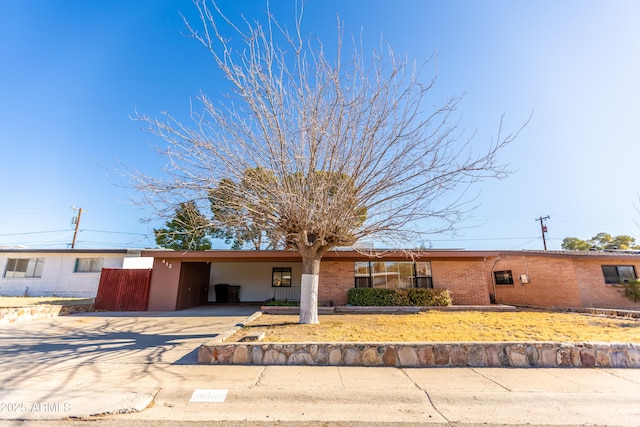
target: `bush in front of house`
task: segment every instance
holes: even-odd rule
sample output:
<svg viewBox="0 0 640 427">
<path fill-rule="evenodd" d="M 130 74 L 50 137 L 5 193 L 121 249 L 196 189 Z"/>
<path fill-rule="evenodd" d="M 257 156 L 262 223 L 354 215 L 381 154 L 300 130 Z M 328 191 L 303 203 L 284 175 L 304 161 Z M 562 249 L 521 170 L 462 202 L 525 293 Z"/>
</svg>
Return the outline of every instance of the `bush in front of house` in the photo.
<svg viewBox="0 0 640 427">
<path fill-rule="evenodd" d="M 296 301 L 280 300 L 267 300 L 261 305 L 266 306 L 272 306 L 276 307 L 280 306 L 289 307 L 298 306 L 301 304 L 300 303 Z"/>
<path fill-rule="evenodd" d="M 409 305 L 414 306 L 452 306 L 452 299 L 449 290 L 445 289 L 435 289 L 413 288 L 407 290 L 409 301 Z"/>
<path fill-rule="evenodd" d="M 445 289 L 411 288 L 407 289 L 367 288 L 353 288 L 348 291 L 348 304 L 355 306 L 448 306 L 453 305 L 449 291 Z"/>
<path fill-rule="evenodd" d="M 630 300 L 634 302 L 640 302 L 640 280 L 636 280 L 634 281 L 630 281 L 625 284 L 625 290 L 624 292 L 626 297 Z"/>
</svg>

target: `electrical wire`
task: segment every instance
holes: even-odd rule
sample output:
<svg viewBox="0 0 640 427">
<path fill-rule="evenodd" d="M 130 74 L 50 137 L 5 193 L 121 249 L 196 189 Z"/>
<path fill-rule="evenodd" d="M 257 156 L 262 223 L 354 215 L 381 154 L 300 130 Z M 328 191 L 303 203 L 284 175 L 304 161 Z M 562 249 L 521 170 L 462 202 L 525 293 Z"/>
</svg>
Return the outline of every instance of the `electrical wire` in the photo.
<svg viewBox="0 0 640 427">
<path fill-rule="evenodd" d="M 510 250 L 517 249 L 521 247 L 534 242 L 541 239 L 540 237 L 536 237 L 536 238 L 511 248 L 510 249 Z"/>
<path fill-rule="evenodd" d="M 51 231 L 46 231 L 30 232 L 12 233 L 4 234 L 0 234 L 0 236 L 15 236 L 26 235 L 41 234 L 54 233 L 67 232 L 70 230 L 53 230 Z"/>
<path fill-rule="evenodd" d="M 538 237 L 526 236 L 528 237 L 514 237 L 492 238 L 480 238 L 458 239 L 428 239 L 429 241 L 438 242 L 449 242 L 470 241 L 483 241 L 506 240 L 517 240 L 530 239 L 535 238 L 533 239 L 538 239 Z"/>
<path fill-rule="evenodd" d="M 151 233 L 139 233 L 123 232 L 115 231 L 97 230 L 87 229 L 83 229 L 79 231 L 93 232 L 100 233 L 119 234 L 130 235 L 147 236 L 151 236 Z"/>
</svg>

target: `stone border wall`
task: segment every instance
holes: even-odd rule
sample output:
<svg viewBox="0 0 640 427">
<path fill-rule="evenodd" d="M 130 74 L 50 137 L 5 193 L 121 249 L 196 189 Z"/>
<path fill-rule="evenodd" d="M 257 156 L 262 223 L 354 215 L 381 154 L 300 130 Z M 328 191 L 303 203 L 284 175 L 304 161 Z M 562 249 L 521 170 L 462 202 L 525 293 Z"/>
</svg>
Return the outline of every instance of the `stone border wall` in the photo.
<svg viewBox="0 0 640 427">
<path fill-rule="evenodd" d="M 435 310 L 440 311 L 477 311 L 508 312 L 517 311 L 516 306 L 502 305 L 481 306 L 459 305 L 451 306 L 331 306 L 327 307 L 321 306 L 318 307 L 318 314 L 397 314 L 404 313 L 408 314 Z M 292 315 L 299 314 L 299 306 L 262 306 L 260 309 L 263 314 L 280 315 Z"/>
<path fill-rule="evenodd" d="M 640 368 L 640 344 L 583 343 L 577 344 L 549 342 L 523 343 L 512 342 L 508 343 L 457 343 L 365 344 L 341 343 L 321 344 L 243 343 L 202 345 L 198 352 L 198 364 L 233 365 L 305 365 L 328 366 L 409 367 L 509 367 L 520 368 L 553 367 L 564 368 L 573 367 Z"/>
<path fill-rule="evenodd" d="M 90 312 L 94 311 L 93 304 L 82 304 L 80 305 L 38 305 L 19 307 L 0 308 L 0 324 L 10 324 L 24 321 L 39 320 L 64 315 L 82 312 Z"/>
</svg>

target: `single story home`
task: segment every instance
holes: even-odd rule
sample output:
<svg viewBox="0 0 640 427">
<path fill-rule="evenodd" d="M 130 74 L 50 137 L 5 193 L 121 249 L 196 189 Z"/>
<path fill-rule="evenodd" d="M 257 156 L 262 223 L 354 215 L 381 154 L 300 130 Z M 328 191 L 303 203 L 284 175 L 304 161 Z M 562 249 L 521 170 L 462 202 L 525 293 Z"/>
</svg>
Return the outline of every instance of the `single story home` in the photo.
<svg viewBox="0 0 640 427">
<path fill-rule="evenodd" d="M 348 290 L 355 287 L 372 287 L 395 288 L 428 287 L 449 289 L 454 305 L 486 305 L 496 303 L 553 308 L 552 307 L 640 309 L 640 303 L 632 302 L 624 296 L 624 281 L 636 280 L 640 264 L 640 252 L 624 251 L 491 251 L 435 250 L 430 249 L 411 254 L 396 250 L 379 250 L 371 257 L 352 250 L 336 250 L 326 253 L 321 262 L 319 284 L 319 301 L 334 305 L 346 305 Z M 299 299 L 302 262 L 299 253 L 290 251 L 241 251 L 221 250 L 180 252 L 165 250 L 142 251 L 142 257 L 152 257 L 154 261 L 148 296 L 148 310 L 178 310 L 214 302 L 262 302 L 271 298 L 294 301 Z"/>
<path fill-rule="evenodd" d="M 353 250 L 336 250 L 328 252 L 322 259 L 319 283 L 319 301 L 333 305 L 346 305 L 348 290 L 355 287 L 399 288 L 422 287 L 444 288 L 450 290 L 454 305 L 486 305 L 497 303 L 550 308 L 557 307 L 629 309 L 640 310 L 640 303 L 632 302 L 624 296 L 624 282 L 636 280 L 640 265 L 640 251 L 479 251 L 430 249 L 411 254 L 396 250 L 378 250 L 370 257 Z M 192 251 L 104 249 L 11 249 L 0 249 L 0 296 L 53 296 L 95 298 L 99 289 L 118 279 L 118 270 L 153 269 L 144 281 L 132 281 L 128 286 L 147 287 L 144 292 L 118 284 L 119 291 L 146 299 L 135 304 L 142 309 L 167 311 L 184 309 L 210 303 L 261 302 L 271 299 L 296 301 L 300 299 L 301 257 L 296 251 L 238 251 L 226 250 Z"/>
<path fill-rule="evenodd" d="M 0 252 L 0 296 L 54 296 L 65 297 L 94 298 L 97 292 L 101 274 L 103 268 L 125 269 L 152 268 L 152 258 L 141 259 L 140 250 L 114 249 L 37 249 L 3 248 Z"/>
</svg>

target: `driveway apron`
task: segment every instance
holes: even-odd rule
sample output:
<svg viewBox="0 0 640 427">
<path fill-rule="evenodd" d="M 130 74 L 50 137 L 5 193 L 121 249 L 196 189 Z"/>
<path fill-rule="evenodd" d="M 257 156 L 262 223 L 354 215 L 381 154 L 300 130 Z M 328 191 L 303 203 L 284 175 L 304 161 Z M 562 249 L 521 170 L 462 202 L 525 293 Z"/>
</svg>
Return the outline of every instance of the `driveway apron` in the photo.
<svg viewBox="0 0 640 427">
<path fill-rule="evenodd" d="M 147 375 L 152 371 L 178 365 L 192 365 L 197 363 L 197 350 L 200 345 L 244 321 L 257 310 L 258 306 L 208 306 L 173 312 L 107 312 L 85 313 L 0 326 L 0 401 L 5 403 L 0 419 L 58 418 L 62 416 L 88 416 L 102 413 L 133 412 L 144 409 L 152 400 L 160 385 L 159 378 Z M 114 394 L 114 387 L 120 390 Z M 132 389 L 127 395 L 127 387 Z"/>
<path fill-rule="evenodd" d="M 197 359 L 189 360 L 189 354 L 201 344 L 240 323 L 259 309 L 251 306 L 207 306 L 174 312 L 108 312 L 84 313 L 10 325 L 0 326 L 0 369 L 25 369 L 29 365 L 62 363 L 71 360 L 84 363 L 111 361 L 135 363 L 192 363 Z M 22 366 L 16 366 L 16 360 L 20 360 Z"/>
</svg>

